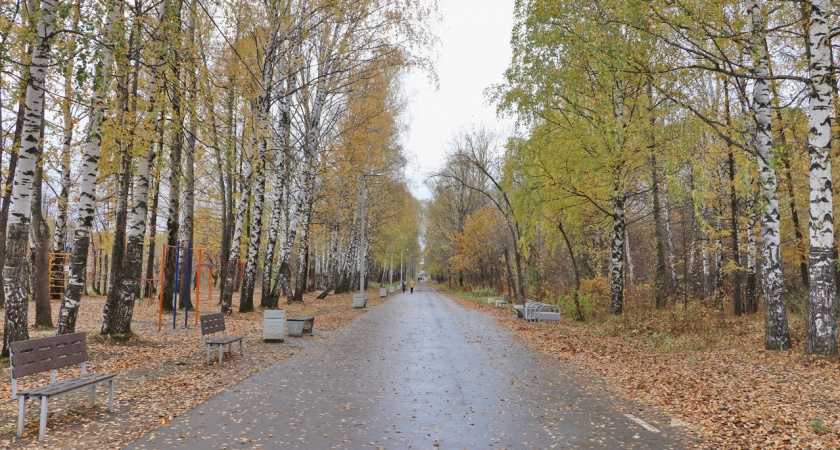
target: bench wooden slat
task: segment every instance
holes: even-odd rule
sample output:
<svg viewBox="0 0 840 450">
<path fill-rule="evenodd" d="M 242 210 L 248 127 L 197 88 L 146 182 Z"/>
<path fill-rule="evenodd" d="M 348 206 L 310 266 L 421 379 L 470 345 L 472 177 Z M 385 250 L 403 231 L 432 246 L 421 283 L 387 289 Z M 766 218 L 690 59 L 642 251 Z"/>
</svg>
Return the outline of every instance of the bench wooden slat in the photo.
<svg viewBox="0 0 840 450">
<path fill-rule="evenodd" d="M 210 351 L 211 347 L 215 346 L 219 347 L 219 365 L 222 364 L 223 345 L 228 345 L 230 351 L 230 343 L 239 342 L 240 346 L 240 353 L 242 353 L 242 344 L 244 336 L 228 336 L 224 333 L 226 332 L 224 313 L 216 313 L 200 316 L 200 320 L 202 332 L 202 341 L 207 350 L 207 363 L 209 366 L 210 360 Z M 216 333 L 221 333 L 221 337 L 216 338 Z M 209 338 L 204 337 L 209 335 Z"/>
<path fill-rule="evenodd" d="M 43 372 L 50 372 L 56 369 L 81 364 L 83 373 L 87 358 L 86 333 L 74 333 L 70 334 L 13 342 L 10 346 L 10 359 L 13 397 L 19 399 L 17 437 L 21 437 L 24 425 L 26 400 L 32 398 L 41 400 L 41 409 L 39 433 L 39 440 L 44 440 L 46 431 L 48 401 L 50 397 L 90 386 L 91 390 L 91 405 L 95 400 L 95 384 L 107 382 L 109 386 L 108 399 L 108 410 L 113 413 L 114 383 L 115 374 L 82 373 L 81 375 L 60 381 L 53 381 L 46 385 L 34 388 L 24 392 L 17 392 L 18 378 Z"/>
<path fill-rule="evenodd" d="M 69 366 L 87 361 L 86 333 L 74 333 L 71 334 L 13 342 L 10 346 L 10 351 L 14 356 L 12 368 L 12 377 L 17 378 Z"/>
<path fill-rule="evenodd" d="M 238 337 L 229 337 L 213 339 L 208 341 L 206 341 L 206 345 L 223 345 L 242 340 L 244 336 L 240 336 Z"/>
<path fill-rule="evenodd" d="M 28 391 L 18 394 L 30 398 L 44 396 L 48 397 L 64 393 L 114 378 L 117 374 L 109 374 L 87 373 L 74 378 L 58 381 L 58 382 L 32 389 Z"/>
<path fill-rule="evenodd" d="M 217 313 L 200 316 L 200 318 L 202 335 L 212 334 L 218 332 L 224 332 L 226 329 L 225 324 L 224 317 L 223 313 Z"/>
</svg>

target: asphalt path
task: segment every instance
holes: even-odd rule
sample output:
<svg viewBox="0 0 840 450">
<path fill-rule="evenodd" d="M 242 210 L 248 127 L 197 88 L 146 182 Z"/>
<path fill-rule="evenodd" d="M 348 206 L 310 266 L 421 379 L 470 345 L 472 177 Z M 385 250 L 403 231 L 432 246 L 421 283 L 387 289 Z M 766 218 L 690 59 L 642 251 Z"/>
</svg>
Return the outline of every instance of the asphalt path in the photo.
<svg viewBox="0 0 840 450">
<path fill-rule="evenodd" d="M 690 448 L 695 442 L 661 413 L 628 400 L 603 387 L 603 382 L 571 362 L 559 361 L 528 348 L 490 316 L 461 307 L 427 283 L 418 283 L 414 294 L 400 293 L 324 339 L 287 338 L 285 344 L 300 347 L 292 357 L 255 374 L 134 442 L 126 448 L 294 448 L 317 449 L 340 448 L 446 448 Z M 237 364 L 235 355 L 224 363 Z"/>
</svg>

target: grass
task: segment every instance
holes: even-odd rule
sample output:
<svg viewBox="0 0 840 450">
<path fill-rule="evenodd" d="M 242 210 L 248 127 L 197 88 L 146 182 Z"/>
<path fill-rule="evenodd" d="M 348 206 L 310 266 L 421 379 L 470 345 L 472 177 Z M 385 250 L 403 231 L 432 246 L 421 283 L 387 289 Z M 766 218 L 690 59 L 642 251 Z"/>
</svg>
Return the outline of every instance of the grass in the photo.
<svg viewBox="0 0 840 450">
<path fill-rule="evenodd" d="M 484 289 L 487 288 L 480 288 L 474 289 L 469 292 L 460 291 L 443 283 L 437 285 L 442 289 L 451 294 L 479 303 L 486 303 L 488 297 L 500 296 Z"/>
</svg>

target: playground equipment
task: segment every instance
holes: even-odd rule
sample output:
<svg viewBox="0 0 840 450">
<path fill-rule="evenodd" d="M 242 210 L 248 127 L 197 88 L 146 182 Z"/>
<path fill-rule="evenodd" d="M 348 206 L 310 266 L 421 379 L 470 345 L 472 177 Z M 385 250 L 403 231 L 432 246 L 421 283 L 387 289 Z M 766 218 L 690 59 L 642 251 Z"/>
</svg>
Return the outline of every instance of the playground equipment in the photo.
<svg viewBox="0 0 840 450">
<path fill-rule="evenodd" d="M 193 280 L 192 275 L 192 262 L 193 250 L 198 250 L 198 263 L 196 268 L 195 281 L 196 290 L 195 303 L 195 325 L 198 325 L 199 316 L 200 285 L 203 249 L 193 249 L 191 242 L 183 241 L 174 246 L 166 245 L 163 246 L 160 276 L 158 280 L 165 280 L 165 272 L 167 249 L 174 249 L 176 262 L 175 269 L 173 306 L 173 319 L 172 326 L 174 330 L 177 324 L 178 300 L 181 264 L 179 264 L 181 256 L 181 252 L 184 251 L 186 256 L 186 267 L 189 272 L 187 278 L 189 284 Z M 187 298 L 182 300 L 185 308 L 184 319 L 184 327 L 188 328 L 189 319 L 190 293 L 191 289 L 187 289 Z M 159 291 L 159 332 L 162 328 L 163 304 L 163 290 L 162 285 Z"/>
<path fill-rule="evenodd" d="M 69 276 L 67 268 L 69 264 L 70 257 L 70 253 L 50 253 L 49 262 L 50 273 L 49 276 L 49 286 L 50 298 L 56 300 L 60 300 L 65 292 Z"/>
<path fill-rule="evenodd" d="M 154 279 L 140 278 L 140 284 L 141 292 L 138 301 L 138 305 L 142 305 L 142 301 L 144 298 L 144 293 L 148 292 L 148 306 L 151 306 L 152 304 L 154 293 L 159 286 L 159 279 Z"/>
</svg>

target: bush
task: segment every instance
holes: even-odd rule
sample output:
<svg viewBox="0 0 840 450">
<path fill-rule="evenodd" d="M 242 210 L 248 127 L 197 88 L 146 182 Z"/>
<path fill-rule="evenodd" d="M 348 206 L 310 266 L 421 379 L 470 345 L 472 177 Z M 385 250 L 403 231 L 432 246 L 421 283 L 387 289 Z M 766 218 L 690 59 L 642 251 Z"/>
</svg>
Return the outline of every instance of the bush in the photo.
<svg viewBox="0 0 840 450">
<path fill-rule="evenodd" d="M 579 292 L 578 300 L 583 318 L 585 320 L 592 318 L 598 307 L 597 303 L 594 300 L 595 296 L 590 292 Z M 574 298 L 574 293 L 572 292 L 565 295 L 558 295 L 556 304 L 559 306 L 564 317 L 573 318 L 578 318 L 577 309 Z"/>
<path fill-rule="evenodd" d="M 473 287 L 471 291 L 471 295 L 478 298 L 485 297 L 493 297 L 498 295 L 495 289 L 491 287 Z"/>
</svg>

